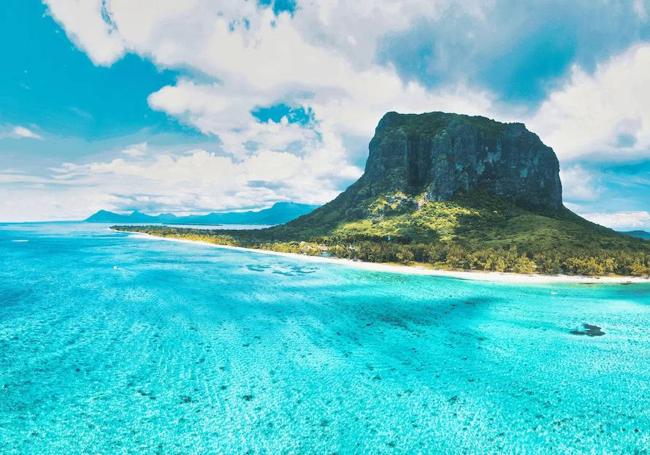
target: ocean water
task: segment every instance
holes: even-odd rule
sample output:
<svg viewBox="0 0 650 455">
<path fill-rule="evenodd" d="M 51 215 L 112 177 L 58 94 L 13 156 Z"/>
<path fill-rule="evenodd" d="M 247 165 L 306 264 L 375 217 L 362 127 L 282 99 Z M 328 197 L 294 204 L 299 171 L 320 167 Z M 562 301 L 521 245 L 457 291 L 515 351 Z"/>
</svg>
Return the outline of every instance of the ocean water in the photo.
<svg viewBox="0 0 650 455">
<path fill-rule="evenodd" d="M 378 272 L 262 254 L 141 238 L 108 230 L 106 226 L 75 224 L 0 225 L 0 454 L 138 453 L 317 453 L 647 453 L 650 449 L 650 285 L 539 285 L 517 286 Z M 585 323 L 600 326 L 603 336 L 585 335 Z"/>
</svg>

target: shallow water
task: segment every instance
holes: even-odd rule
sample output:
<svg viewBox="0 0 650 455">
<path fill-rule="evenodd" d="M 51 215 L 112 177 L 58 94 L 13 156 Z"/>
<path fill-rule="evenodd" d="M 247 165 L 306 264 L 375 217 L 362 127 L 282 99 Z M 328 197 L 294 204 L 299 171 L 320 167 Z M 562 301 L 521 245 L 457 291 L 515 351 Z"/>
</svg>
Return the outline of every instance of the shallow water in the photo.
<svg viewBox="0 0 650 455">
<path fill-rule="evenodd" d="M 650 286 L 536 285 L 526 287 L 367 271 L 339 265 L 308 262 L 277 256 L 139 238 L 109 231 L 102 225 L 28 224 L 0 226 L 0 452 L 5 453 L 449 453 L 632 453 L 650 450 Z M 604 335 L 594 336 L 583 323 L 599 326 Z"/>
</svg>

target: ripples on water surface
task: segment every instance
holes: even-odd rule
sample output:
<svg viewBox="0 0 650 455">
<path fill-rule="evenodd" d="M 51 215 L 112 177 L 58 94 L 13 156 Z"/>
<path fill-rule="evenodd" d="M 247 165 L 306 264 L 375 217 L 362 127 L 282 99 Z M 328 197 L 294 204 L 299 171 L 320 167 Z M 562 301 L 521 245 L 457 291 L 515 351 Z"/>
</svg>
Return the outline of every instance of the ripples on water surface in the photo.
<svg viewBox="0 0 650 455">
<path fill-rule="evenodd" d="M 63 224 L 0 225 L 0 446 L 2 453 L 339 453 L 464 453 L 525 452 L 552 453 L 643 453 L 650 448 L 650 285 L 608 286 L 563 285 L 522 287 L 366 271 L 275 256 L 131 237 L 99 226 Z M 604 335 L 596 337 L 583 323 L 599 326 Z"/>
</svg>

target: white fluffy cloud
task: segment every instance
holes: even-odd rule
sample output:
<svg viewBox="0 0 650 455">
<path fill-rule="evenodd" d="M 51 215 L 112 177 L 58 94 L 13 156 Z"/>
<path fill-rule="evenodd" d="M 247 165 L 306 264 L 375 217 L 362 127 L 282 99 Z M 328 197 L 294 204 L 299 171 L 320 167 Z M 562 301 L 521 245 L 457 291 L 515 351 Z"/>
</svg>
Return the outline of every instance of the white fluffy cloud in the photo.
<svg viewBox="0 0 650 455">
<path fill-rule="evenodd" d="M 134 158 L 145 156 L 147 152 L 148 144 L 145 142 L 142 143 L 134 144 L 121 150 L 121 153 L 129 157 Z"/>
<path fill-rule="evenodd" d="M 208 0 L 171 1 L 85 0 L 82 9 L 75 0 L 47 0 L 52 14 L 65 28 L 70 37 L 98 64 L 109 64 L 130 51 L 151 59 L 161 67 L 184 67 L 200 73 L 200 77 L 187 76 L 149 96 L 149 106 L 173 116 L 205 133 L 219 138 L 224 157 L 193 153 L 191 159 L 163 157 L 144 168 L 122 156 L 111 162 L 83 167 L 88 174 L 107 171 L 141 177 L 156 175 L 170 184 L 191 175 L 204 186 L 194 192 L 206 195 L 200 204 L 217 208 L 230 205 L 235 200 L 245 204 L 259 203 L 258 197 L 273 197 L 324 203 L 362 171 L 353 164 L 351 154 L 364 152 L 347 150 L 346 144 L 355 137 L 366 143 L 382 114 L 390 110 L 414 112 L 436 110 L 489 114 L 492 102 L 489 94 L 460 85 L 433 92 L 414 82 L 404 83 L 393 67 L 377 65 L 374 60 L 377 41 L 384 32 L 406 28 L 414 18 L 441 15 L 452 1 L 411 0 L 395 4 L 368 0 L 358 2 L 328 1 L 301 4 L 293 17 L 287 13 L 276 16 L 270 8 L 261 8 L 254 2 L 223 2 Z M 310 108 L 316 118 L 307 124 L 292 123 L 286 120 L 261 122 L 252 117 L 251 110 L 280 103 Z M 129 159 L 141 156 L 141 149 L 132 148 L 124 152 Z"/>
<path fill-rule="evenodd" d="M 179 198 L 192 198 L 203 194 L 205 203 L 187 203 L 188 207 L 206 208 L 222 206 L 235 207 L 239 205 L 250 205 L 255 199 L 246 200 L 250 191 L 267 203 L 275 199 L 286 199 L 300 192 L 304 201 L 315 202 L 328 199 L 336 194 L 336 186 L 327 180 L 337 172 L 342 179 L 357 177 L 357 169 L 353 167 L 326 168 L 327 163 L 316 163 L 286 152 L 262 151 L 252 154 L 242 161 L 198 149 L 179 154 L 155 151 L 144 156 L 115 158 L 111 160 L 81 164 L 67 163 L 53 171 L 52 179 L 60 184 L 116 186 L 109 192 L 120 193 L 126 188 L 135 193 L 141 193 L 175 195 Z M 283 182 L 274 186 L 273 190 L 260 187 L 259 182 Z M 312 181 L 318 181 L 320 185 L 308 186 Z M 165 207 L 176 209 L 180 207 Z"/>
<path fill-rule="evenodd" d="M 364 150 L 350 150 L 350 144 L 367 143 L 380 116 L 387 111 L 418 112 L 442 110 L 485 115 L 508 121 L 522 120 L 557 152 L 562 162 L 566 194 L 576 200 L 592 200 L 600 193 L 599 180 L 574 161 L 588 157 L 606 160 L 636 159 L 650 156 L 650 91 L 645 88 L 650 70 L 650 46 L 637 46 L 599 65 L 593 74 L 574 66 L 569 79 L 560 85 L 536 111 L 522 116 L 521 110 L 496 103 L 492 94 L 460 81 L 433 89 L 413 81 L 405 82 L 391 65 L 377 63 L 377 47 L 385 34 L 407 29 L 420 19 L 436 20 L 459 8 L 480 20 L 491 2 L 444 0 L 409 0 L 390 2 L 377 0 L 300 2 L 296 13 L 275 15 L 271 9 L 259 7 L 256 1 L 229 2 L 206 0 L 45 0 L 53 17 L 61 23 L 69 37 L 98 65 L 110 65 L 129 51 L 145 57 L 161 67 L 184 68 L 186 76 L 148 96 L 150 106 L 219 139 L 222 153 L 218 155 L 195 149 L 182 156 L 158 151 L 156 157 L 143 144 L 126 149 L 116 159 L 88 164 L 66 164 L 52 178 L 58 182 L 90 182 L 117 196 L 109 201 L 112 207 L 135 200 L 145 204 L 157 199 L 162 208 L 219 208 L 239 205 L 261 205 L 275 197 L 323 203 L 361 172 L 354 164 Z M 250 111 L 280 102 L 312 109 L 315 119 L 307 124 L 255 120 Z M 122 197 L 126 182 L 134 199 Z M 106 183 L 109 175 L 123 187 Z"/>
<path fill-rule="evenodd" d="M 591 172 L 578 165 L 572 165 L 562 169 L 560 175 L 562 183 L 564 199 L 572 201 L 592 201 L 597 199 L 602 193 L 602 189 L 596 176 Z"/>
<path fill-rule="evenodd" d="M 98 65 L 110 65 L 125 53 L 124 42 L 112 23 L 110 12 L 105 1 L 101 0 L 46 0 L 52 14 L 64 27 L 70 39 L 86 52 L 93 62 Z"/>
<path fill-rule="evenodd" d="M 43 138 L 39 134 L 28 128 L 20 125 L 13 126 L 7 125 L 9 126 L 0 126 L 0 138 L 25 139 L 35 139 L 40 140 Z"/>
<path fill-rule="evenodd" d="M 650 157 L 650 91 L 648 87 L 648 76 L 650 72 L 650 45 L 638 45 L 600 65 L 592 75 L 578 67 L 574 67 L 570 78 L 566 84 L 551 94 L 529 122 L 543 139 L 556 150 L 561 159 L 572 160 L 588 157 L 595 159 L 618 161 Z"/>
<path fill-rule="evenodd" d="M 603 213 L 597 212 L 585 213 L 581 214 L 587 219 L 601 225 L 609 227 L 613 229 L 620 230 L 650 229 L 650 212 L 646 211 L 625 211 L 621 212 L 607 212 Z"/>
<path fill-rule="evenodd" d="M 279 200 L 298 200 L 310 203 L 320 203 L 335 197 L 342 182 L 357 178 L 359 170 L 353 166 L 339 165 L 330 161 L 328 154 L 317 151 L 306 157 L 279 151 L 260 150 L 241 159 L 212 153 L 199 148 L 182 152 L 171 151 L 141 143 L 120 150 L 114 158 L 80 164 L 69 162 L 49 170 L 48 176 L 35 176 L 15 171 L 0 172 L 0 211 L 5 221 L 61 219 L 82 219 L 98 209 L 120 210 L 135 208 L 152 212 L 200 213 L 218 209 L 231 209 L 268 206 Z"/>
</svg>

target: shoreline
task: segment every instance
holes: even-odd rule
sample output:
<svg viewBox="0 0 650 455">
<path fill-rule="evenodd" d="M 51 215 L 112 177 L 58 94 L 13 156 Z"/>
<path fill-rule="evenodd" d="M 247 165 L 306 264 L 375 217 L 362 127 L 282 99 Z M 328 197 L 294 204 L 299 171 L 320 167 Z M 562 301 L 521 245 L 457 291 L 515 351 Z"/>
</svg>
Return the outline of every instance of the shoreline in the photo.
<svg viewBox="0 0 650 455">
<path fill-rule="evenodd" d="M 196 244 L 225 249 L 273 255 L 306 261 L 332 264 L 346 266 L 368 271 L 414 275 L 443 277 L 474 281 L 513 284 L 628 284 L 650 284 L 650 278 L 626 276 L 608 276 L 596 277 L 581 275 L 559 275 L 521 274 L 509 272 L 481 271 L 455 271 L 429 268 L 418 265 L 408 265 L 366 262 L 334 257 L 312 256 L 294 253 L 279 252 L 268 250 L 216 244 L 202 241 L 157 236 L 140 232 L 118 231 L 108 228 L 114 232 L 125 232 L 132 236 L 149 240 L 157 240 L 191 244 Z"/>
</svg>

